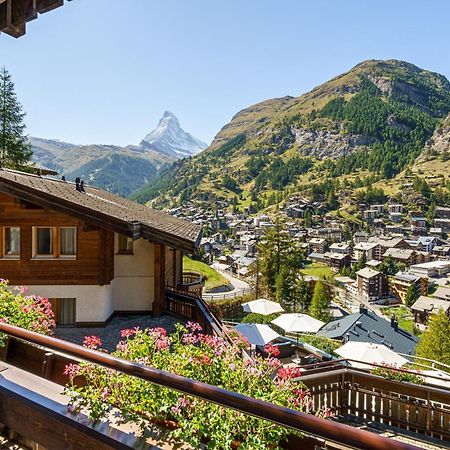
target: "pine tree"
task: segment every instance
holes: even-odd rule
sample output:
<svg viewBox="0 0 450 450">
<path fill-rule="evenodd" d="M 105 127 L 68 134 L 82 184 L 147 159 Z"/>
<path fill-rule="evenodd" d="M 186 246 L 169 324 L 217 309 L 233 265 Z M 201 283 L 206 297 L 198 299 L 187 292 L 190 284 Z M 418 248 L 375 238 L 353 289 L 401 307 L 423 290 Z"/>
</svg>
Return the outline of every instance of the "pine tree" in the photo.
<svg viewBox="0 0 450 450">
<path fill-rule="evenodd" d="M 25 131 L 25 125 L 23 121 L 25 115 L 19 102 L 14 91 L 14 85 L 8 72 L 4 66 L 0 71 L 0 165 L 12 168 L 19 168 L 30 160 L 32 153 Z"/>
<path fill-rule="evenodd" d="M 263 283 L 269 296 L 276 297 L 277 283 L 277 279 L 284 265 L 290 270 L 295 270 L 299 268 L 303 257 L 303 252 L 296 244 L 277 219 L 274 227 L 268 230 L 258 248 L 260 256 L 260 267 L 263 278 Z M 280 279 L 278 285 L 281 286 L 282 282 Z"/>
<path fill-rule="evenodd" d="M 405 298 L 405 305 L 409 307 L 410 307 L 414 304 L 418 297 L 418 294 L 416 286 L 413 284 L 411 285 L 410 285 L 407 291 Z"/>
<path fill-rule="evenodd" d="M 431 316 L 429 320 L 428 329 L 421 337 L 416 349 L 416 356 L 438 361 L 448 365 L 450 364 L 450 319 L 444 311 L 441 308 L 438 313 Z"/>
<path fill-rule="evenodd" d="M 317 319 L 328 323 L 331 319 L 330 305 L 331 301 L 331 294 L 329 289 L 325 282 L 321 280 L 318 280 L 315 285 L 313 295 L 309 309 L 309 314 L 313 317 Z"/>
</svg>

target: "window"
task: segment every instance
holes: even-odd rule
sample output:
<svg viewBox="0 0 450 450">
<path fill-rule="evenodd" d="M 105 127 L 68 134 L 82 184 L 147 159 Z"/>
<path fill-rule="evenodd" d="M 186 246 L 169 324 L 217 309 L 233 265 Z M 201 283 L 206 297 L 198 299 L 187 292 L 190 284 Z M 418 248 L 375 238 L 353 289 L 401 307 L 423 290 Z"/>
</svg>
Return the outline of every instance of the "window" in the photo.
<svg viewBox="0 0 450 450">
<path fill-rule="evenodd" d="M 34 240 L 34 256 L 54 256 L 54 229 L 51 227 L 35 227 L 33 236 Z"/>
<path fill-rule="evenodd" d="M 133 239 L 125 235 L 119 234 L 118 239 L 118 253 L 121 254 L 132 254 L 133 252 Z"/>
<path fill-rule="evenodd" d="M 33 227 L 33 258 L 75 258 L 77 251 L 77 227 Z"/>
<path fill-rule="evenodd" d="M 51 298 L 49 299 L 54 315 L 56 325 L 61 326 L 75 325 L 76 321 L 76 298 Z"/>
<path fill-rule="evenodd" d="M 59 251 L 60 256 L 76 256 L 76 227 L 61 227 L 59 235 L 59 245 L 60 253 Z"/>
<path fill-rule="evenodd" d="M 3 227 L 3 248 L 2 252 L 4 257 L 20 257 L 20 227 Z"/>
</svg>

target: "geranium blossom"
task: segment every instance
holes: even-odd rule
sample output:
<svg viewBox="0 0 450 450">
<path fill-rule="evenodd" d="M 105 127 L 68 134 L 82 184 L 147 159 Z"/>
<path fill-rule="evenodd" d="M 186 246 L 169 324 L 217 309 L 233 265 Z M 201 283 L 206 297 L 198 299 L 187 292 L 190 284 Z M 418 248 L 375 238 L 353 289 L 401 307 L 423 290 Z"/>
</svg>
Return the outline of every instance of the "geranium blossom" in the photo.
<svg viewBox="0 0 450 450">
<path fill-rule="evenodd" d="M 93 335 L 89 336 L 85 336 L 83 343 L 83 347 L 84 346 L 91 349 L 96 349 L 100 347 L 101 347 L 102 343 L 101 339 L 97 336 Z"/>
<path fill-rule="evenodd" d="M 193 448 L 200 448 L 202 441 L 214 442 L 214 448 L 230 448 L 230 441 L 239 440 L 245 448 L 275 448 L 291 431 L 267 422 L 203 400 L 185 395 L 163 386 L 159 386 L 91 363 L 81 363 L 81 368 L 66 369 L 68 375 L 82 375 L 87 382 L 81 386 L 70 384 L 65 391 L 71 397 L 71 405 L 77 405 L 87 411 L 92 419 L 97 420 L 105 416 L 111 407 L 117 408 L 124 420 L 143 424 L 141 415 L 176 422 L 176 439 L 190 443 Z M 296 371 L 280 368 L 280 361 L 272 355 L 277 352 L 269 348 L 271 357 L 265 358 L 258 356 L 243 358 L 239 346 L 220 337 L 205 334 L 193 323 L 189 327 L 177 324 L 175 333 L 168 336 L 161 329 L 123 330 L 124 341 L 119 342 L 115 355 L 142 364 L 235 392 L 301 411 L 311 411 L 312 405 L 309 393 L 300 382 L 294 379 L 300 373 Z M 278 369 L 277 378 L 273 379 L 274 372 Z"/>
</svg>

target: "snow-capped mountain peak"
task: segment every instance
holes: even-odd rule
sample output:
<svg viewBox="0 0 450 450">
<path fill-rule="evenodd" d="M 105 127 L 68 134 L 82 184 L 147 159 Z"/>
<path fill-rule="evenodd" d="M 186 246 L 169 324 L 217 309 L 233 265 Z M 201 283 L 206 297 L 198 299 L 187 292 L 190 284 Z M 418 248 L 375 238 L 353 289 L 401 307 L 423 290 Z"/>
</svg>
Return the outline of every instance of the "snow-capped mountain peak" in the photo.
<svg viewBox="0 0 450 450">
<path fill-rule="evenodd" d="M 181 158 L 193 155 L 205 149 L 207 144 L 197 139 L 182 129 L 176 116 L 169 111 L 165 111 L 162 117 L 159 121 L 157 128 L 148 134 L 140 143 L 140 147 L 144 149 L 150 149 L 166 155 Z"/>
</svg>

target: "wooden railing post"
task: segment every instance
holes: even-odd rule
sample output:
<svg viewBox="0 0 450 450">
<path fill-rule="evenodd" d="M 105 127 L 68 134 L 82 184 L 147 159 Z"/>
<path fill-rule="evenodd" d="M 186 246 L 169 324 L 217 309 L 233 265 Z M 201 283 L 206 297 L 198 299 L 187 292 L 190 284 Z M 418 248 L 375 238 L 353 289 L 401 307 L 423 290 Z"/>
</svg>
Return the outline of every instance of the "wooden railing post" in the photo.
<svg viewBox="0 0 450 450">
<path fill-rule="evenodd" d="M 53 352 L 49 352 L 45 353 L 44 358 L 42 369 L 42 377 L 47 379 L 51 379 L 53 366 L 54 359 L 54 355 L 55 356 Z"/>
</svg>

